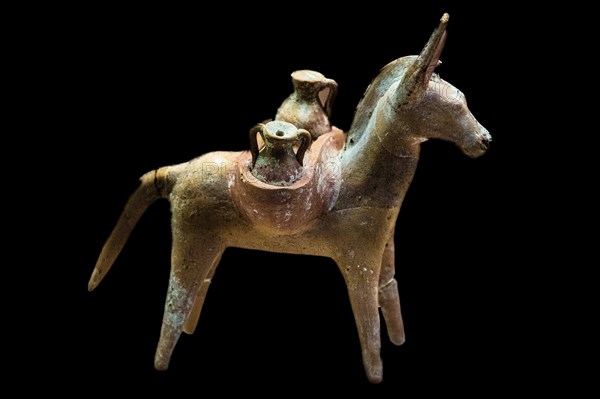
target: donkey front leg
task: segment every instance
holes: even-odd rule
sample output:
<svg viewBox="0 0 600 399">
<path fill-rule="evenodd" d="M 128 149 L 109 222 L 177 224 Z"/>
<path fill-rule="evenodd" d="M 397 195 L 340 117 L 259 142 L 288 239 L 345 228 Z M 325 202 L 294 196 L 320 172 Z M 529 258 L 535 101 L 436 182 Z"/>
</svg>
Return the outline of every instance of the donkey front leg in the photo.
<svg viewBox="0 0 600 399">
<path fill-rule="evenodd" d="M 205 291 L 199 304 L 196 299 L 200 288 L 220 257 L 224 249 L 220 242 L 209 238 L 209 234 L 190 234 L 186 231 L 186 235 L 173 236 L 172 262 L 170 278 L 162 326 L 154 363 L 157 370 L 167 370 L 174 348 L 189 317 L 195 300 L 197 304 L 197 316 L 199 316 L 201 306 L 205 295 Z"/>
<path fill-rule="evenodd" d="M 359 335 L 362 352 L 363 363 L 367 377 L 371 383 L 380 383 L 384 374 L 380 354 L 381 343 L 380 332 L 380 323 L 378 307 L 378 292 L 379 270 L 381 257 L 373 257 L 365 258 L 357 256 L 352 256 L 341 259 L 336 259 L 337 263 L 344 276 Z"/>
<path fill-rule="evenodd" d="M 394 233 L 393 229 L 384 251 L 381 271 L 379 279 L 379 303 L 387 328 L 388 335 L 391 341 L 396 345 L 402 345 L 405 340 L 404 326 L 401 311 L 397 280 L 394 278 L 395 270 L 395 260 Z"/>
</svg>

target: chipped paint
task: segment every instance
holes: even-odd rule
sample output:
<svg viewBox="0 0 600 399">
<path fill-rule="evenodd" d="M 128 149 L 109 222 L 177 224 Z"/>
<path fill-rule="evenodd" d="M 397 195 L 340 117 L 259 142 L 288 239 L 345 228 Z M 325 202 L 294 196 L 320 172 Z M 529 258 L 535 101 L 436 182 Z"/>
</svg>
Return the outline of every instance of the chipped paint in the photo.
<svg viewBox="0 0 600 399">
<path fill-rule="evenodd" d="M 165 314 L 163 322 L 173 328 L 179 329 L 183 326 L 193 303 L 193 299 L 189 291 L 181 283 L 179 279 L 176 275 L 172 275 L 170 279 L 165 307 Z M 182 308 L 181 304 L 185 304 Z"/>
</svg>

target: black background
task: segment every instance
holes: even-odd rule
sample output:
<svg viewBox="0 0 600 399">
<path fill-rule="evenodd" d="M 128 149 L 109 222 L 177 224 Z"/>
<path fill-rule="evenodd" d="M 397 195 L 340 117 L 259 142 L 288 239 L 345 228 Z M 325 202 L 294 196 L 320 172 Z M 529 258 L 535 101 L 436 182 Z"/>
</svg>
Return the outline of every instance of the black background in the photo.
<svg viewBox="0 0 600 399">
<path fill-rule="evenodd" d="M 541 319 L 539 298 L 526 295 L 534 283 L 526 265 L 537 268 L 529 239 L 537 219 L 535 201 L 523 193 L 537 184 L 533 170 L 521 166 L 533 145 L 527 129 L 513 122 L 519 108 L 531 100 L 517 91 L 526 68 L 515 68 L 514 61 L 531 44 L 526 28 L 531 18 L 518 8 L 436 1 L 423 5 L 397 4 L 395 11 L 376 1 L 330 9 L 319 4 L 263 7 L 222 4 L 209 8 L 150 7 L 47 10 L 53 17 L 46 20 L 42 9 L 37 11 L 43 27 L 34 32 L 24 66 L 35 89 L 27 92 L 41 111 L 34 120 L 44 126 L 30 151 L 42 153 L 44 179 L 36 184 L 44 200 L 31 212 L 45 220 L 33 238 L 49 244 L 36 277 L 42 297 L 26 309 L 19 334 L 29 336 L 13 368 L 58 391 L 190 392 L 206 398 L 207 392 L 284 393 L 305 389 L 314 392 L 357 392 L 406 394 L 514 392 L 520 383 L 535 391 L 539 386 L 530 369 L 551 354 L 540 354 L 538 336 L 532 332 Z M 154 371 L 153 365 L 169 275 L 170 247 L 169 207 L 166 201 L 154 204 L 142 218 L 110 273 L 93 293 L 87 292 L 87 282 L 104 242 L 142 174 L 157 167 L 183 162 L 212 150 L 247 150 L 247 132 L 254 124 L 271 117 L 292 88 L 290 72 L 312 68 L 337 81 L 339 89 L 331 121 L 346 131 L 362 94 L 381 67 L 398 57 L 419 53 L 444 11 L 449 13 L 448 38 L 438 73 L 466 94 L 472 113 L 494 136 L 490 151 L 478 160 L 465 157 L 452 143 L 433 141 L 423 143 L 419 167 L 401 210 L 396 233 L 398 279 L 407 340 L 401 348 L 390 344 L 382 324 L 383 383 L 371 385 L 364 374 L 358 337 L 341 274 L 330 259 L 228 249 L 215 275 L 195 334 L 179 338 L 168 372 Z M 38 250 L 21 250 L 22 259 L 32 259 Z"/>
</svg>

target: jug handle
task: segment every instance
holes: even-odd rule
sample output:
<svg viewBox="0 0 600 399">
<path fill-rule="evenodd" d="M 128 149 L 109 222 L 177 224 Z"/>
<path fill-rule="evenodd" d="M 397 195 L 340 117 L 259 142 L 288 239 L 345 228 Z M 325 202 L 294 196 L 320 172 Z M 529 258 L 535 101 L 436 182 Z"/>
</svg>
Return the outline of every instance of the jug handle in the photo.
<svg viewBox="0 0 600 399">
<path fill-rule="evenodd" d="M 259 154 L 258 142 L 256 136 L 259 132 L 264 142 L 265 141 L 264 136 L 264 130 L 265 124 L 259 123 L 250 129 L 249 134 L 250 147 L 250 151 L 252 156 L 252 167 L 254 167 Z"/>
<path fill-rule="evenodd" d="M 307 150 L 310 146 L 312 142 L 312 136 L 307 130 L 303 129 L 298 129 L 297 132 L 300 140 L 302 141 L 297 151 L 296 156 L 297 160 L 302 167 L 303 165 L 303 161 L 304 155 Z"/>
<path fill-rule="evenodd" d="M 336 81 L 332 79 L 326 79 L 326 81 L 324 84 L 324 89 L 327 88 L 330 90 L 328 95 L 323 106 L 325 113 L 330 119 L 332 112 L 333 103 L 337 94 L 338 85 Z"/>
</svg>

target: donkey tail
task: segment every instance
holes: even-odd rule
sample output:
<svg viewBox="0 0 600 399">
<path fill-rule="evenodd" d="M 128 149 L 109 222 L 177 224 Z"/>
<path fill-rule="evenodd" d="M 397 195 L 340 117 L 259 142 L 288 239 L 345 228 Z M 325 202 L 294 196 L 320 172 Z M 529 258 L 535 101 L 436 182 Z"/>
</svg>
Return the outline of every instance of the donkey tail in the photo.
<svg viewBox="0 0 600 399">
<path fill-rule="evenodd" d="M 101 281 L 108 272 L 123 248 L 135 226 L 148 207 L 157 200 L 166 196 L 167 187 L 166 176 L 167 168 L 161 168 L 149 172 L 143 175 L 140 179 L 140 185 L 129 198 L 121 214 L 115 227 L 103 247 L 88 284 L 88 290 L 92 291 Z"/>
</svg>

